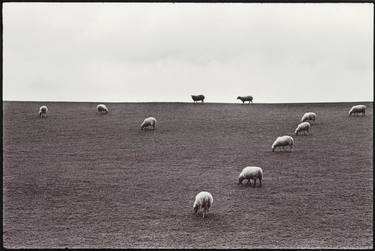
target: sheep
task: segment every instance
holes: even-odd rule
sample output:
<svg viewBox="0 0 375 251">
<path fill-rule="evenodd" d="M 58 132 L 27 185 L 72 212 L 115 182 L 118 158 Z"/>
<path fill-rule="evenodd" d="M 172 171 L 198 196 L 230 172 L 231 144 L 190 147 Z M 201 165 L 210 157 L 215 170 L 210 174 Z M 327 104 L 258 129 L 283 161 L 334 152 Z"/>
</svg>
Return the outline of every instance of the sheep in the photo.
<svg viewBox="0 0 375 251">
<path fill-rule="evenodd" d="M 362 113 L 363 115 L 364 116 L 365 116 L 365 112 L 366 106 L 364 105 L 356 105 L 354 106 L 353 106 L 350 110 L 348 114 L 349 114 L 349 116 L 356 114 L 358 114 Z"/>
<path fill-rule="evenodd" d="M 252 104 L 253 102 L 253 97 L 251 96 L 238 96 L 237 99 L 239 99 L 244 103 L 246 102 L 244 101 L 249 101 L 249 105 L 251 101 Z"/>
<path fill-rule="evenodd" d="M 310 132 L 310 130 L 311 126 L 309 122 L 303 122 L 299 124 L 295 130 L 295 134 L 297 135 L 302 132 L 304 132 L 305 135 L 306 133 L 309 134 Z"/>
<path fill-rule="evenodd" d="M 197 101 L 202 101 L 200 102 L 204 103 L 205 96 L 203 95 L 191 95 L 192 99 L 193 99 L 194 103 L 197 103 Z"/>
<path fill-rule="evenodd" d="M 209 210 L 213 203 L 213 196 L 208 192 L 203 191 L 199 193 L 198 193 L 195 198 L 194 205 L 193 203 L 194 214 L 197 214 L 198 211 L 201 207 L 203 210 L 203 218 L 205 217 L 205 213 L 206 215 L 209 211 Z"/>
<path fill-rule="evenodd" d="M 310 121 L 315 121 L 316 117 L 316 113 L 312 112 L 308 112 L 306 113 L 305 113 L 301 119 L 301 122 Z"/>
<path fill-rule="evenodd" d="M 42 118 L 47 116 L 48 109 L 46 105 L 44 105 L 39 108 L 39 112 L 37 113 L 39 113 L 39 117 Z"/>
<path fill-rule="evenodd" d="M 247 185 L 248 183 L 251 187 L 251 179 L 255 180 L 254 181 L 253 185 L 255 188 L 256 184 L 256 180 L 259 179 L 260 185 L 261 187 L 262 185 L 263 172 L 262 168 L 254 166 L 250 166 L 243 168 L 243 169 L 238 178 L 239 180 L 238 186 L 239 185 L 243 183 L 241 182 L 245 179 L 246 179 L 248 180 Z"/>
<path fill-rule="evenodd" d="M 289 146 L 290 150 L 292 151 L 294 143 L 294 141 L 292 137 L 290 136 L 281 136 L 277 138 L 272 145 L 272 151 L 273 153 L 276 147 L 280 147 L 284 148 L 285 146 Z"/>
<path fill-rule="evenodd" d="M 103 113 L 107 114 L 109 111 L 107 107 L 103 104 L 98 104 L 97 107 L 96 106 L 98 112 L 102 114 Z"/>
<path fill-rule="evenodd" d="M 155 129 L 156 124 L 157 120 L 153 117 L 149 117 L 145 119 L 141 125 L 141 130 L 142 130 L 147 127 L 150 126 L 154 127 L 152 128 Z"/>
</svg>

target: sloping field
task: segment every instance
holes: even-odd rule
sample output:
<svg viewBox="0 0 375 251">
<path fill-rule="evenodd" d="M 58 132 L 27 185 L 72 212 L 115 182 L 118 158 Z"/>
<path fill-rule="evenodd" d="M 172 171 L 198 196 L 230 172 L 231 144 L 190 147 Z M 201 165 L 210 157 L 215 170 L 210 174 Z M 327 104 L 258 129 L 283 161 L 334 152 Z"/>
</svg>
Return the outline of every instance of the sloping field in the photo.
<svg viewBox="0 0 375 251">
<path fill-rule="evenodd" d="M 302 248 L 372 248 L 373 193 L 373 103 L 367 103 L 366 117 L 347 117 L 352 103 L 312 104 L 256 104 L 252 105 L 230 104 L 139 103 L 107 104 L 109 115 L 97 115 L 95 103 L 48 103 L 49 113 L 46 119 L 37 118 L 38 107 L 45 103 L 21 102 L 3 102 L 3 238 L 5 247 L 12 248 L 28 247 L 113 248 L 171 247 L 176 248 Z M 292 134 L 303 113 L 309 111 L 317 112 L 317 121 L 312 127 L 312 136 L 294 136 L 296 149 L 292 152 L 271 152 L 271 145 L 277 136 Z M 263 187 L 237 186 L 237 178 L 242 168 L 249 165 L 261 166 L 264 172 Z M 215 200 L 207 218 L 193 215 L 194 195 L 203 190 L 211 192 Z M 140 131 L 140 124 L 146 116 L 154 116 L 158 119 L 157 130 Z"/>
</svg>

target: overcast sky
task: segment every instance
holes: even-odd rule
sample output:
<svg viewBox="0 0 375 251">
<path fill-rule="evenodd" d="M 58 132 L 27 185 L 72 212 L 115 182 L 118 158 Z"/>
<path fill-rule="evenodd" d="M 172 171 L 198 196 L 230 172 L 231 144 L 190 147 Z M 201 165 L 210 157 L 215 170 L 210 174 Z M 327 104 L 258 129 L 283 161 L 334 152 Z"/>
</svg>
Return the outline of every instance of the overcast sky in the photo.
<svg viewBox="0 0 375 251">
<path fill-rule="evenodd" d="M 3 100 L 126 102 L 173 101 L 191 102 L 190 94 L 205 94 L 207 102 L 236 102 L 237 95 L 252 95 L 255 102 L 314 102 L 373 101 L 373 5 L 368 3 L 355 4 L 331 3 L 300 4 L 242 3 L 187 3 L 183 4 L 160 3 L 3 3 Z"/>
</svg>

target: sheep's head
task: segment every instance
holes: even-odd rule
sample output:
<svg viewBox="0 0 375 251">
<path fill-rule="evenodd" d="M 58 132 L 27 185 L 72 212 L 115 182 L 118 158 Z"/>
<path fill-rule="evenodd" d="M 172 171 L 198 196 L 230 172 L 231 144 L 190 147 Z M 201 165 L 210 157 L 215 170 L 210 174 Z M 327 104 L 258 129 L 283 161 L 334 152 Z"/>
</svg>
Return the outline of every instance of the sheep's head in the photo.
<svg viewBox="0 0 375 251">
<path fill-rule="evenodd" d="M 196 203 L 195 202 L 193 206 L 194 212 L 194 214 L 196 214 L 199 208 L 199 205 Z"/>
<path fill-rule="evenodd" d="M 242 184 L 242 182 L 244 178 L 241 174 L 239 177 L 239 180 L 238 185 Z"/>
</svg>

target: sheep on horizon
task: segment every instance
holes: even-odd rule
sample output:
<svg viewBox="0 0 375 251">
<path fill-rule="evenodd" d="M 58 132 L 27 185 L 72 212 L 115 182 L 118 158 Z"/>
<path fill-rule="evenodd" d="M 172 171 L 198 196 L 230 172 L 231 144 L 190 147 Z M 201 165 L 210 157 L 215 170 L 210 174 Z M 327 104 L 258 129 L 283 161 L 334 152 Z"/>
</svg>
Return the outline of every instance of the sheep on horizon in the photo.
<svg viewBox="0 0 375 251">
<path fill-rule="evenodd" d="M 197 103 L 197 101 L 202 101 L 200 102 L 204 103 L 205 96 L 203 95 L 191 95 L 192 99 L 193 99 L 194 103 Z"/>
<path fill-rule="evenodd" d="M 251 96 L 238 96 L 237 99 L 240 99 L 243 103 L 244 105 L 245 101 L 248 101 L 250 105 L 250 102 L 253 103 L 253 97 Z"/>
<path fill-rule="evenodd" d="M 213 203 L 213 196 L 208 192 L 203 191 L 199 193 L 198 193 L 195 198 L 194 205 L 193 203 L 194 214 L 197 214 L 198 211 L 201 207 L 203 210 L 203 218 L 205 217 L 205 213 L 206 215 L 209 211 L 209 210 Z"/>
</svg>

